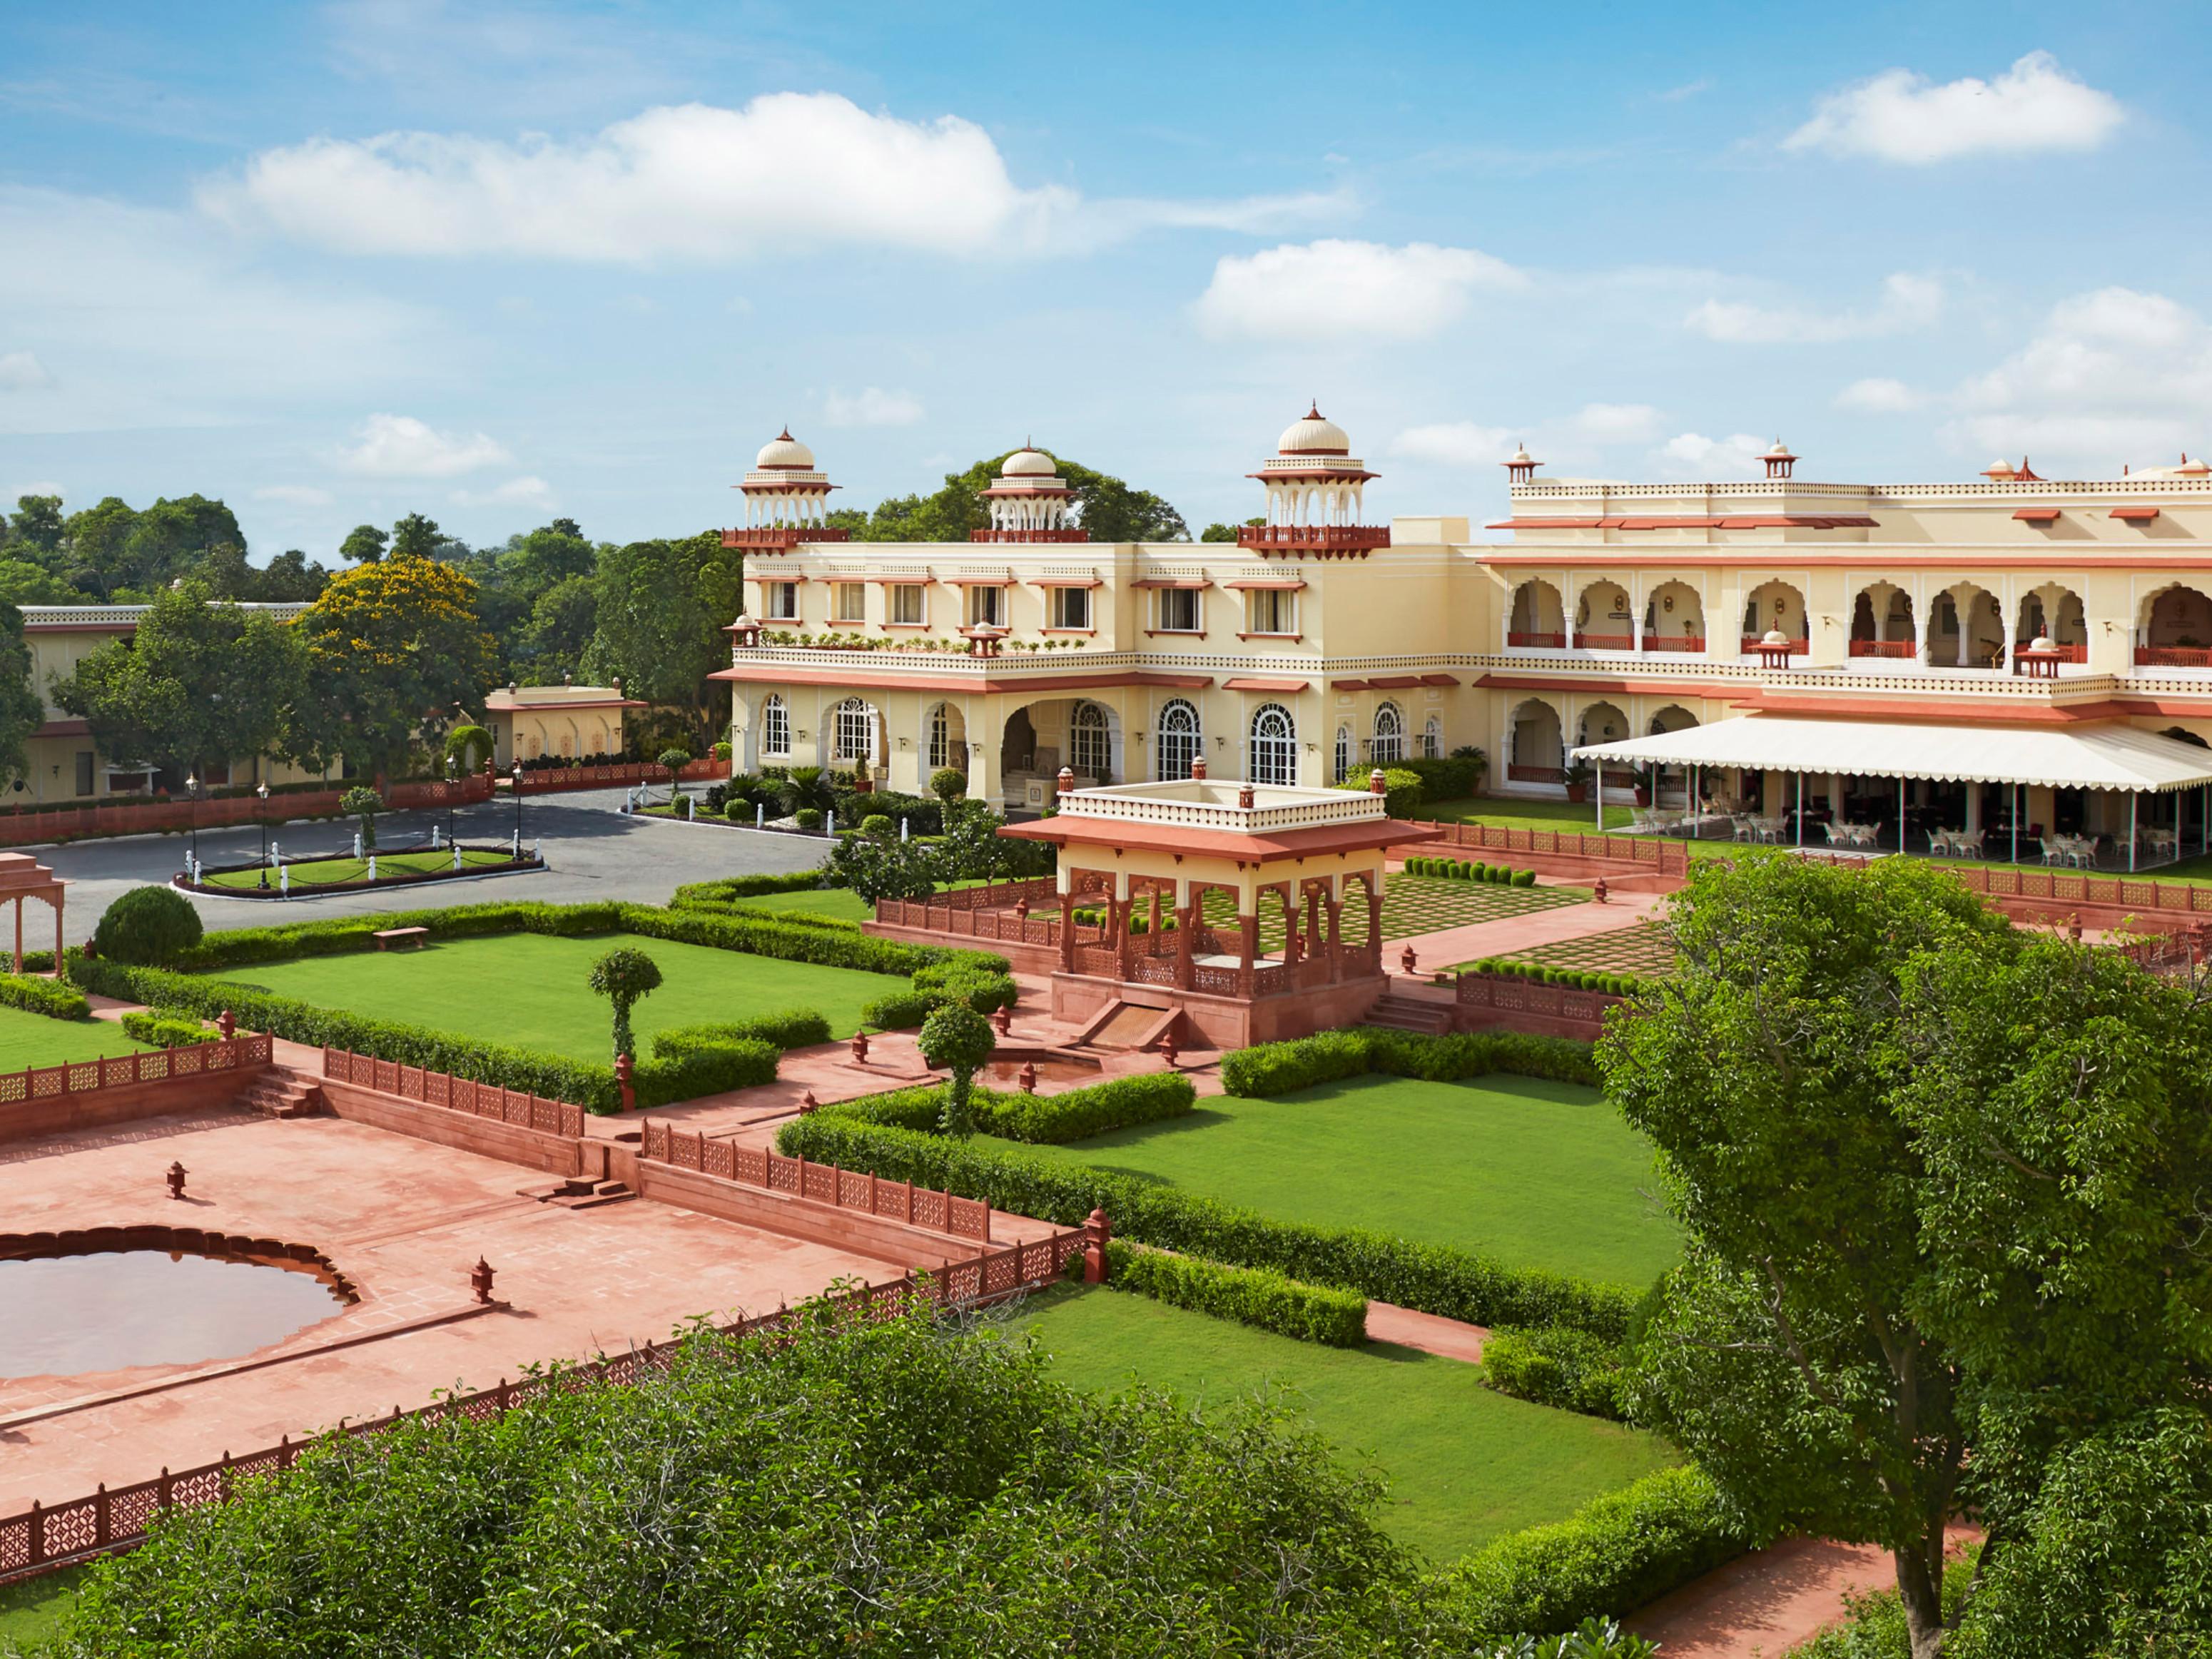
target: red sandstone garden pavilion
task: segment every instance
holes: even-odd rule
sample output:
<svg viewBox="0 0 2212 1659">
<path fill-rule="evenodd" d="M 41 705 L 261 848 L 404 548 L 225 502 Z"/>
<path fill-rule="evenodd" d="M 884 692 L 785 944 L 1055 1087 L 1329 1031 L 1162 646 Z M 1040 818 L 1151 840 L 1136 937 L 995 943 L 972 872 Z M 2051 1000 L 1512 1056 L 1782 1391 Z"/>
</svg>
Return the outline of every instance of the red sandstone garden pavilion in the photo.
<svg viewBox="0 0 2212 1659">
<path fill-rule="evenodd" d="M 1059 966 L 1052 976 L 1052 1017 L 1097 1029 L 1112 1021 L 1126 1036 L 1146 1042 L 1183 1026 L 1182 1037 L 1226 1049 L 1357 1023 L 1386 990 L 1381 951 L 1384 849 L 1434 839 L 1437 832 L 1389 817 L 1382 793 L 1210 781 L 1200 774 L 1187 780 L 1076 789 L 1064 771 L 1056 817 L 1001 828 L 1000 836 L 1050 842 L 1059 848 Z M 1364 943 L 1346 944 L 1342 915 L 1356 889 L 1367 910 Z M 1081 943 L 1075 923 L 1078 907 L 1105 910 L 1102 943 Z M 1210 921 L 1205 900 L 1212 893 L 1227 894 L 1234 910 L 1217 901 Z M 1261 940 L 1277 918 L 1281 940 L 1269 951 Z"/>
</svg>

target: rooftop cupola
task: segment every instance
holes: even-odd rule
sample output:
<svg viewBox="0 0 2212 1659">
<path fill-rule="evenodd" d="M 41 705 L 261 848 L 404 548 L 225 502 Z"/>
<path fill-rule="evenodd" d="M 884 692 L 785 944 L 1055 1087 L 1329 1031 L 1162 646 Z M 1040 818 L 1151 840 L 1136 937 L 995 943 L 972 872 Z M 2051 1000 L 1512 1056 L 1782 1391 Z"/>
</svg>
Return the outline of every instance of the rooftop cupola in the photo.
<svg viewBox="0 0 2212 1659">
<path fill-rule="evenodd" d="M 1239 528 L 1238 544 L 1266 552 L 1315 553 L 1323 556 L 1358 556 L 1389 545 L 1389 528 L 1361 524 L 1364 484 L 1376 476 L 1350 454 L 1350 438 L 1340 427 L 1321 414 L 1316 404 L 1281 434 L 1277 451 L 1252 477 L 1262 482 L 1267 502 L 1264 525 Z"/>
<path fill-rule="evenodd" d="M 991 527 L 969 532 L 971 541 L 997 543 L 1079 543 L 1088 541 L 1087 532 L 1070 520 L 1078 503 L 1071 484 L 1058 474 L 1054 458 L 1025 441 L 1024 447 L 1006 456 L 997 477 L 982 493 Z"/>
<path fill-rule="evenodd" d="M 777 553 L 806 543 L 849 540 L 849 531 L 826 526 L 827 496 L 835 487 L 818 469 L 811 449 L 793 437 L 787 426 L 757 453 L 754 467 L 737 487 L 744 495 L 747 521 L 742 528 L 723 531 L 723 546 Z"/>
</svg>

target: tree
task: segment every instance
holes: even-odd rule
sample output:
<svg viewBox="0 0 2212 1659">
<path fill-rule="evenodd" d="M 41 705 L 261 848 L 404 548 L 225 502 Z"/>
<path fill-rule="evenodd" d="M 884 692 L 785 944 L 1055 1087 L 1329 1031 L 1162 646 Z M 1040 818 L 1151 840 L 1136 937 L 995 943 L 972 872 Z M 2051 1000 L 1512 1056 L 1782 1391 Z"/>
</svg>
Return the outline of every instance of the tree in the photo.
<svg viewBox="0 0 2212 1659">
<path fill-rule="evenodd" d="M 122 549 L 122 563 L 110 585 L 149 591 L 167 586 L 219 549 L 228 549 L 240 566 L 245 562 L 246 538 L 234 514 L 222 501 L 196 495 L 173 499 L 161 498 L 136 516 Z"/>
<path fill-rule="evenodd" d="M 202 940 L 204 923 L 193 904 L 167 885 L 149 885 L 131 888 L 114 899 L 101 914 L 94 933 L 93 948 L 98 957 L 130 965 L 167 967 Z"/>
<path fill-rule="evenodd" d="M 612 1051 L 617 1057 L 634 1053 L 630 1014 L 635 1003 L 662 984 L 661 970 L 653 957 L 635 947 L 618 947 L 599 957 L 589 972 L 588 988 L 595 994 L 607 998 L 612 1006 Z"/>
<path fill-rule="evenodd" d="M 929 791 L 941 802 L 949 803 L 965 798 L 968 783 L 968 774 L 961 769 L 945 766 L 932 772 L 927 781 Z"/>
<path fill-rule="evenodd" d="M 392 558 L 412 557 L 429 558 L 436 552 L 446 538 L 436 522 L 419 513 L 410 513 L 394 524 L 388 553 Z"/>
<path fill-rule="evenodd" d="M 339 811 L 356 819 L 358 834 L 363 853 L 374 853 L 376 846 L 374 817 L 384 810 L 385 804 L 382 797 L 376 789 L 365 786 L 357 786 L 345 791 L 340 798 Z"/>
<path fill-rule="evenodd" d="M 495 647 L 473 610 L 477 586 L 468 577 L 451 566 L 420 557 L 394 557 L 339 572 L 295 625 L 307 647 L 306 690 L 285 738 L 287 751 L 305 765 L 319 769 L 341 755 L 359 767 L 388 774 L 403 764 L 411 745 L 446 726 L 454 707 L 477 703 L 489 685 Z"/>
<path fill-rule="evenodd" d="M 930 848 L 920 841 L 900 842 L 895 836 L 881 840 L 865 836 L 841 836 L 831 854 L 830 867 L 854 894 L 871 907 L 883 898 L 922 901 L 934 893 L 936 861 Z"/>
<path fill-rule="evenodd" d="M 11 556 L 26 557 L 26 549 L 42 557 L 59 553 L 65 536 L 61 495 L 26 495 L 17 497 L 17 511 L 9 521 L 5 540 L 14 550 Z"/>
<path fill-rule="evenodd" d="M 689 750 L 672 745 L 661 750 L 657 757 L 657 763 L 668 773 L 672 798 L 680 793 L 680 776 L 683 768 L 690 763 L 693 755 Z"/>
<path fill-rule="evenodd" d="M 27 765 L 27 741 L 45 718 L 45 708 L 31 682 L 32 662 L 21 615 L 13 604 L 0 599 L 0 777 L 11 774 L 21 778 Z"/>
<path fill-rule="evenodd" d="M 1207 544 L 1231 544 L 1237 541 L 1239 526 L 1217 521 L 1207 525 L 1200 538 L 1200 542 Z M 1259 527 L 1265 524 L 1264 517 L 1255 517 L 1243 521 L 1245 527 Z"/>
<path fill-rule="evenodd" d="M 551 684 L 565 674 L 576 674 L 595 635 L 597 621 L 597 588 L 591 575 L 574 575 L 559 581 L 538 595 L 526 620 L 509 639 L 509 657 L 520 679 L 526 677 L 530 684 Z"/>
<path fill-rule="evenodd" d="M 925 1020 L 918 1037 L 918 1048 L 929 1066 L 950 1071 L 941 1118 L 942 1133 L 963 1140 L 975 1133 L 970 1105 L 974 1073 L 988 1062 L 995 1048 L 995 1035 L 988 1019 L 962 1004 L 947 1004 L 932 1012 Z"/>
<path fill-rule="evenodd" d="M 444 742 L 444 753 L 448 759 L 458 763 L 458 770 L 464 775 L 473 774 L 492 757 L 495 746 L 492 733 L 479 724 L 466 723 L 456 726 L 447 732 Z"/>
<path fill-rule="evenodd" d="M 172 771 L 200 771 L 208 763 L 258 756 L 270 750 L 305 690 L 306 653 L 297 634 L 269 617 L 213 600 L 203 582 L 187 580 L 159 591 L 132 638 L 103 647 L 85 657 L 72 677 L 56 684 L 55 701 L 66 711 L 87 719 L 98 747 L 112 759 L 155 763 Z"/>
<path fill-rule="evenodd" d="M 1657 1146 L 1669 1200 L 1687 1239 L 1641 1349 L 1655 1421 L 1677 1436 L 1760 1532 L 1792 1528 L 1890 1550 L 1916 1659 L 1944 1650 L 1940 1585 L 1946 1523 L 1963 1503 L 1981 1508 L 1992 1564 L 2019 1539 L 2051 1459 L 2073 1437 L 2200 1384 L 2197 1337 L 2212 1303 L 2196 1194 L 2212 1188 L 2212 1022 L 2203 1007 L 2109 954 L 2019 933 L 1942 873 L 1899 860 L 1854 872 L 1767 854 L 1699 868 L 1672 914 L 1678 966 L 1600 1045 L 1608 1094 Z"/>
<path fill-rule="evenodd" d="M 79 603 L 86 597 L 41 563 L 10 557 L 0 557 L 0 601 L 11 605 Z M 16 544 L 10 544 L 4 552 L 14 552 Z"/>
<path fill-rule="evenodd" d="M 975 463 L 963 473 L 945 475 L 944 487 L 928 497 L 912 495 L 885 500 L 869 514 L 849 509 L 830 514 L 830 522 L 852 531 L 854 539 L 887 541 L 965 541 L 969 532 L 988 525 L 982 496 L 1010 453 Z M 1150 492 L 1135 489 L 1121 479 L 1056 457 L 1056 470 L 1070 484 L 1078 519 L 1092 540 L 1102 542 L 1188 542 L 1191 537 L 1185 521 L 1167 501 Z"/>
<path fill-rule="evenodd" d="M 110 496 L 67 518 L 62 546 L 68 579 L 74 586 L 104 597 L 123 580 L 126 564 L 125 550 L 137 514 L 118 497 Z"/>
<path fill-rule="evenodd" d="M 367 564 L 379 562 L 384 556 L 390 539 L 386 532 L 374 525 L 361 524 L 348 533 L 339 548 L 339 557 L 350 563 Z"/>
<path fill-rule="evenodd" d="M 717 532 L 678 539 L 638 542 L 602 551 L 598 562 L 595 631 L 582 670 L 596 684 L 621 677 L 627 694 L 677 711 L 684 720 L 696 753 L 727 726 L 727 693 L 708 676 L 729 665 L 726 626 L 743 609 L 743 567 L 738 554 L 722 549 Z"/>
<path fill-rule="evenodd" d="M 274 603 L 308 603 L 319 596 L 331 574 L 319 562 L 310 562 L 302 550 L 290 549 L 271 559 L 258 574 L 254 597 L 262 601 Z"/>
</svg>

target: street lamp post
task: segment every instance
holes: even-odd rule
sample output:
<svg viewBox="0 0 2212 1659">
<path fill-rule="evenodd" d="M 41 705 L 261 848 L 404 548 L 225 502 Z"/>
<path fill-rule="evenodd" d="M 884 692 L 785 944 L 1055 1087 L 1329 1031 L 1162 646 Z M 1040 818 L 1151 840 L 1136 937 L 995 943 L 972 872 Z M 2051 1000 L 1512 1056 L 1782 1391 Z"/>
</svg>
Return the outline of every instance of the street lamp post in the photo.
<svg viewBox="0 0 2212 1659">
<path fill-rule="evenodd" d="M 185 785 L 191 805 L 190 830 L 190 859 L 194 869 L 196 881 L 198 864 L 197 851 L 198 805 L 200 793 L 200 784 L 196 773 L 188 773 Z"/>
<path fill-rule="evenodd" d="M 521 786 L 523 776 L 523 767 L 518 760 L 514 764 L 511 775 L 516 811 L 514 848 L 514 855 L 519 860 L 520 835 L 522 824 L 522 804 Z"/>
<path fill-rule="evenodd" d="M 448 789 L 447 794 L 447 809 L 446 830 L 446 838 L 450 846 L 453 839 L 453 799 L 458 788 L 459 757 L 449 755 L 447 758 Z"/>
<path fill-rule="evenodd" d="M 269 886 L 268 866 L 269 843 L 266 807 L 270 792 L 265 778 L 258 785 L 255 792 L 258 799 L 257 814 L 261 831 L 261 848 L 259 886 L 264 891 Z"/>
</svg>

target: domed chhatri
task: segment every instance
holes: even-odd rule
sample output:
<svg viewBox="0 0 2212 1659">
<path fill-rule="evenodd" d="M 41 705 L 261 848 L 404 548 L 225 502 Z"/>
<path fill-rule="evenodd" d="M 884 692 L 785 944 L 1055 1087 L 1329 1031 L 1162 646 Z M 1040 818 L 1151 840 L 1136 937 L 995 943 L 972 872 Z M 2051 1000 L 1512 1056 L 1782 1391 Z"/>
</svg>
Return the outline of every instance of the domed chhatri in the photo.
<svg viewBox="0 0 2212 1659">
<path fill-rule="evenodd" d="M 723 546 L 765 552 L 784 552 L 803 544 L 849 540 L 849 531 L 827 526 L 828 495 L 836 487 L 818 468 L 812 450 L 793 436 L 787 425 L 758 451 L 754 467 L 738 486 L 746 498 L 747 520 L 743 527 L 722 532 Z"/>
<path fill-rule="evenodd" d="M 999 475 L 981 494 L 991 519 L 990 528 L 970 532 L 970 541 L 989 543 L 1080 543 L 1089 540 L 1088 532 L 1069 519 L 1077 504 L 1072 486 L 1059 475 L 1054 457 L 1026 443 L 1008 455 L 1001 465 Z"/>
<path fill-rule="evenodd" d="M 1361 556 L 1389 544 L 1389 526 L 1360 524 L 1364 483 L 1376 476 L 1351 454 L 1351 440 L 1342 428 L 1319 412 L 1317 403 L 1282 432 L 1277 451 L 1252 477 L 1263 483 L 1267 500 L 1264 524 L 1239 528 L 1238 544 L 1256 550 L 1329 556 Z"/>
</svg>

